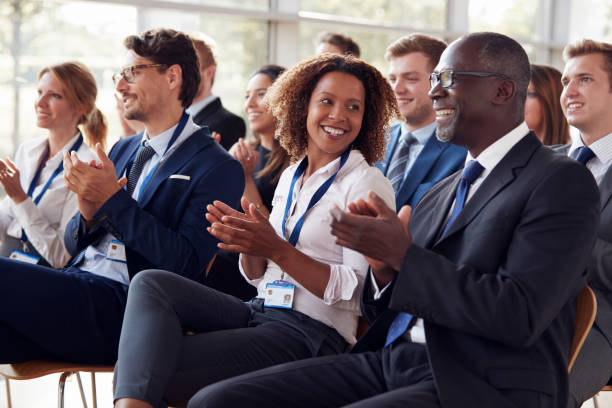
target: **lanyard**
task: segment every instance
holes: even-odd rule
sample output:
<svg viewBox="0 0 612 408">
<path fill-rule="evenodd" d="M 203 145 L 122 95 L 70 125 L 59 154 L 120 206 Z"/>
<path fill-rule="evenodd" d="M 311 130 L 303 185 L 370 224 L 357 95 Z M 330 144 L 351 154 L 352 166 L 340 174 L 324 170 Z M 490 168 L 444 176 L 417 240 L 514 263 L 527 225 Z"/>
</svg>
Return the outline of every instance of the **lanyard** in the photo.
<svg viewBox="0 0 612 408">
<path fill-rule="evenodd" d="M 156 171 L 163 158 L 182 132 L 188 121 L 189 116 L 184 110 L 181 118 L 170 139 L 160 161 L 154 166 L 143 181 L 140 187 L 138 194 L 138 199 L 140 197 L 144 189 L 149 182 Z M 128 163 L 127 170 L 128 175 L 130 171 L 136 156 L 142 147 L 142 144 L 133 155 Z"/>
<path fill-rule="evenodd" d="M 27 195 L 31 198 L 33 197 L 33 193 L 35 189 L 49 154 L 49 148 L 47 148 L 28 189 Z M 39 193 L 33 200 L 34 204 L 37 206 L 53 181 L 63 170 L 63 159 L 52 174 Z M 83 138 L 80 133 L 77 140 L 69 150 L 70 154 L 79 149 L 83 142 Z M 25 230 L 22 229 L 22 240 L 27 243 L 28 239 Z"/>
<path fill-rule="evenodd" d="M 27 196 L 32 197 L 36 186 L 40 177 L 41 173 L 49 154 L 49 148 L 47 148 L 43 157 L 32 180 L 28 189 Z M 36 205 L 39 203 L 43 196 L 50 186 L 53 181 L 63 170 L 63 161 L 60 161 L 60 164 L 52 174 L 37 196 L 33 200 Z M 70 153 L 79 149 L 83 141 L 83 137 L 79 133 L 79 137 L 72 147 L 70 149 Z"/>
<path fill-rule="evenodd" d="M 288 242 L 294 246 L 297 244 L 304 220 L 306 215 L 309 211 L 322 197 L 327 191 L 332 184 L 339 171 L 347 161 L 350 151 L 348 148 L 341 156 L 340 163 L 338 170 L 318 188 L 312 197 L 305 212 L 299 219 L 290 235 Z M 287 239 L 286 228 L 286 223 L 291 206 L 294 187 L 297 181 L 305 171 L 308 164 L 308 158 L 306 157 L 300 164 L 294 173 L 289 192 L 282 223 L 282 228 L 283 234 Z"/>
</svg>

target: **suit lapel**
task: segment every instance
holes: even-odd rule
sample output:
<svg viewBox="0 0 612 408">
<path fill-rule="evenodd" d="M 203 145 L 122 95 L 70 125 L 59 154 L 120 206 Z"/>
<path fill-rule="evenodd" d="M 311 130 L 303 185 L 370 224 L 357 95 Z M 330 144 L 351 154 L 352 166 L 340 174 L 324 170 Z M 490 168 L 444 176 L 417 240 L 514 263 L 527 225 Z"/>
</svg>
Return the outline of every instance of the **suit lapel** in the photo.
<svg viewBox="0 0 612 408">
<path fill-rule="evenodd" d="M 604 175 L 600 182 L 599 187 L 601 198 L 601 211 L 603 211 L 610 202 L 610 199 L 612 195 L 612 166 L 610 166 Z"/>
<path fill-rule="evenodd" d="M 385 162 L 383 168 L 383 173 L 386 177 L 390 162 L 392 158 L 400 136 L 401 132 L 401 125 L 397 124 L 391 129 L 389 142 L 385 156 Z"/>
<path fill-rule="evenodd" d="M 145 207 L 161 183 L 178 170 L 186 163 L 190 162 L 191 158 L 206 146 L 211 143 L 217 143 L 211 138 L 203 137 L 200 131 L 197 131 L 188 138 L 165 160 L 159 166 L 150 181 L 146 186 L 138 200 L 140 207 Z"/>
<path fill-rule="evenodd" d="M 518 142 L 506 155 L 486 178 L 450 226 L 446 234 L 440 238 L 438 242 L 443 240 L 460 230 L 470 223 L 487 203 L 503 190 L 504 188 L 516 178 L 516 170 L 526 166 L 535 150 L 541 145 L 534 133 L 530 133 Z"/>
<path fill-rule="evenodd" d="M 126 168 L 130 160 L 136 153 L 140 145 L 142 138 L 142 132 L 136 136 L 132 136 L 132 140 L 128 142 L 128 146 L 126 146 L 125 150 L 125 154 L 121 154 L 117 161 L 115 165 L 115 169 L 117 178 L 119 179 L 123 176 L 126 171 Z M 124 175 L 127 177 L 127 174 Z"/>
<path fill-rule="evenodd" d="M 396 196 L 397 212 L 401 208 L 402 204 L 409 200 L 407 199 L 412 196 L 417 188 L 425 178 L 429 171 L 446 148 L 448 148 L 448 145 L 441 142 L 435 137 L 435 131 L 429 138 L 422 150 L 419 154 L 406 177 L 405 178 Z"/>
<path fill-rule="evenodd" d="M 221 106 L 221 100 L 217 97 L 207 105 L 199 112 L 195 116 L 197 122 L 202 122 L 206 123 L 208 118 L 214 115 Z"/>
</svg>

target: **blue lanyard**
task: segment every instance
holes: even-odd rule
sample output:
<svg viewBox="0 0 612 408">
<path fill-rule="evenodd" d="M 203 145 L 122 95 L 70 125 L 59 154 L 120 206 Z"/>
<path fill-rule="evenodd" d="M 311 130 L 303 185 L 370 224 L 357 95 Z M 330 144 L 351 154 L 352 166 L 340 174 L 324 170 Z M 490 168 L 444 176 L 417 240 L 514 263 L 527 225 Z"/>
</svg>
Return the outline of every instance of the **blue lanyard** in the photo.
<svg viewBox="0 0 612 408">
<path fill-rule="evenodd" d="M 44 166 L 49 154 L 49 148 L 47 148 L 43 157 L 32 180 L 28 189 L 27 196 L 32 197 L 37 184 L 41 174 Z M 39 194 L 33 200 L 36 205 L 39 203 L 43 196 L 50 186 L 53 181 L 63 170 L 63 159 L 59 165 L 56 169 L 52 174 L 49 179 L 43 187 Z M 70 153 L 78 150 L 83 142 L 83 137 L 79 134 L 78 139 L 70 149 Z"/>
<path fill-rule="evenodd" d="M 160 160 L 147 175 L 143 181 L 140 187 L 138 194 L 138 199 L 140 197 L 144 189 L 151 179 L 155 173 L 164 156 L 179 137 L 187 123 L 189 118 L 189 114 L 184 111 L 179 122 L 173 133 L 173 134 Z M 133 155 L 128 163 L 127 170 L 128 175 L 130 171 L 136 156 L 142 147 L 142 143 L 141 145 Z"/>
<path fill-rule="evenodd" d="M 297 244 L 304 220 L 306 215 L 309 211 L 322 197 L 327 191 L 332 184 L 338 173 L 346 162 L 351 151 L 348 148 L 341 156 L 339 168 L 334 174 L 319 187 L 312 197 L 307 208 L 296 224 L 288 239 L 289 243 L 294 246 Z M 308 158 L 306 157 L 300 164 L 294 173 L 289 192 L 282 223 L 282 228 L 283 234 L 287 239 L 286 228 L 286 223 L 291 206 L 294 187 L 298 179 L 299 179 L 306 169 L 308 164 Z"/>
<path fill-rule="evenodd" d="M 31 198 L 33 197 L 33 193 L 35 189 L 43 169 L 46 163 L 49 153 L 49 147 L 47 147 L 35 174 L 28 189 L 27 195 Z M 37 206 L 53 181 L 63 170 L 63 159 L 52 174 L 39 193 L 33 200 L 34 204 Z M 69 150 L 70 154 L 79 149 L 83 142 L 83 138 L 80 133 L 77 140 Z M 25 231 L 22 228 L 22 240 L 27 243 L 28 240 Z"/>
</svg>

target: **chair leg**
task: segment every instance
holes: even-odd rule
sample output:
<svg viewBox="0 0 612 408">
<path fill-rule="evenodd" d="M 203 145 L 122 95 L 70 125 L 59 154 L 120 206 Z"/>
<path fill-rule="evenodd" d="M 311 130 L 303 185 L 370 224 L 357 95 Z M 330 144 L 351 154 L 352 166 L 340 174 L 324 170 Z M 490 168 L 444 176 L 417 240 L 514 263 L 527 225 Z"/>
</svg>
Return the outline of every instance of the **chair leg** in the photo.
<svg viewBox="0 0 612 408">
<path fill-rule="evenodd" d="M 92 398 L 92 406 L 93 408 L 97 408 L 97 394 L 96 385 L 95 372 L 91 372 L 91 378 Z"/>
<path fill-rule="evenodd" d="M 64 391 L 66 379 L 73 373 L 70 372 L 63 372 L 60 377 L 58 385 L 58 408 L 64 408 Z"/>
<path fill-rule="evenodd" d="M 80 374 L 79 372 L 75 372 L 75 373 L 77 380 L 82 401 L 83 405 L 84 408 L 87 408 L 87 404 L 85 396 L 81 379 Z"/>
<path fill-rule="evenodd" d="M 7 399 L 7 408 L 12 408 L 12 403 L 10 389 L 9 378 L 5 377 L 5 384 Z"/>
</svg>

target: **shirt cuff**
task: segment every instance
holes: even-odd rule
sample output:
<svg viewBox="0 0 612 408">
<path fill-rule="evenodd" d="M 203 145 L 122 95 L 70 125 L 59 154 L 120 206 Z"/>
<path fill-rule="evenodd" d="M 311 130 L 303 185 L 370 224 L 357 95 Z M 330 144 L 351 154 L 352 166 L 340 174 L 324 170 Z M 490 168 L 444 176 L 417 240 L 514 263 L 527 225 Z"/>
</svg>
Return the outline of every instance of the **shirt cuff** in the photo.
<svg viewBox="0 0 612 408">
<path fill-rule="evenodd" d="M 330 305 L 343 300 L 346 301 L 351 300 L 354 296 L 359 283 L 355 272 L 351 267 L 344 265 L 332 264 L 330 267 L 330 276 L 323 298 L 325 304 Z"/>
<path fill-rule="evenodd" d="M 371 282 L 372 286 L 372 291 L 373 299 L 376 300 L 380 299 L 384 293 L 389 287 L 392 284 L 390 283 L 381 289 L 378 286 L 375 278 L 374 277 L 373 273 L 370 273 L 369 275 Z"/>
</svg>

